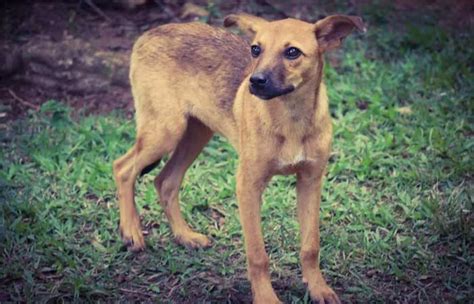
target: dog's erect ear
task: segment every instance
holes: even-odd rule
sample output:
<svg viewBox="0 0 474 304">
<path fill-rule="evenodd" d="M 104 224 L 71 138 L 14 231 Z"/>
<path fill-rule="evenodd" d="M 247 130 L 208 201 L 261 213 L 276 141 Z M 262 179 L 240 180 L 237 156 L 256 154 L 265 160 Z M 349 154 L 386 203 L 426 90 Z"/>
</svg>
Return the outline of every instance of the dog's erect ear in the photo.
<svg viewBox="0 0 474 304">
<path fill-rule="evenodd" d="M 264 19 L 254 16 L 246 14 L 232 14 L 225 17 L 224 22 L 225 27 L 237 26 L 241 30 L 250 37 L 254 36 L 261 26 L 268 22 Z"/>
<path fill-rule="evenodd" d="M 315 27 L 315 31 L 319 46 L 323 51 L 330 50 L 339 47 L 343 39 L 353 31 L 353 29 L 358 29 L 359 31 L 366 32 L 366 28 L 361 18 L 356 16 L 338 15 L 333 15 L 325 18 L 316 22 Z"/>
</svg>

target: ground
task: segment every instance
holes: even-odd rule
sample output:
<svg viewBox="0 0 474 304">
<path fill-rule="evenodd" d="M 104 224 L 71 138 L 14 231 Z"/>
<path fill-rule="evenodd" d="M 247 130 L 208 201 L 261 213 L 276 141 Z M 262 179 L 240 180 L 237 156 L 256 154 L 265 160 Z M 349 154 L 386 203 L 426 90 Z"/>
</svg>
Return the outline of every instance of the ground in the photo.
<svg viewBox="0 0 474 304">
<path fill-rule="evenodd" d="M 336 12 L 360 14 L 368 24 L 368 33 L 348 38 L 341 50 L 330 55 L 325 70 L 334 125 L 334 145 L 323 193 L 321 220 L 321 266 L 326 277 L 345 303 L 468 303 L 474 300 L 473 277 L 473 146 L 474 54 L 471 18 L 455 9 L 449 10 L 439 1 L 418 1 L 418 7 L 400 0 L 389 6 L 382 2 L 337 1 L 310 9 L 296 9 L 302 18 L 310 19 Z M 115 189 L 111 174 L 111 162 L 129 148 L 135 137 L 128 93 L 107 92 L 82 96 L 65 91 L 49 91 L 9 78 L 1 79 L 0 165 L 0 302 L 72 301 L 189 303 L 214 302 L 249 303 L 250 286 L 246 278 L 245 259 L 234 191 L 237 155 L 225 140 L 216 136 L 188 172 L 181 192 L 182 210 L 193 228 L 212 237 L 214 246 L 205 250 L 188 250 L 174 243 L 153 187 L 153 176 L 161 167 L 139 180 L 137 187 L 137 201 L 146 235 L 147 251 L 137 254 L 128 253 L 119 240 Z M 144 23 L 142 28 L 111 23 L 72 1 L 44 10 L 22 11 L 28 18 L 15 13 L 9 24 L 20 31 L 16 37 L 41 35 L 42 31 L 62 37 L 61 28 L 75 11 L 74 32 L 85 39 L 107 42 L 107 35 L 117 37 L 115 48 L 118 53 L 129 51 L 133 38 L 148 27 L 171 21 L 179 21 L 179 7 L 165 4 L 158 8 L 153 4 L 127 12 L 103 7 L 103 12 L 110 18 Z M 279 296 L 287 303 L 309 303 L 298 265 L 298 227 L 295 216 L 294 178 L 277 177 L 266 192 L 262 214 L 266 248 L 270 255 L 273 284 Z M 277 18 L 296 7 L 283 7 L 277 0 L 272 6 L 242 1 L 244 10 Z M 232 7 L 222 7 L 216 1 L 204 7 L 211 15 L 200 20 L 217 24 Z M 25 20 L 42 25 L 22 33 Z M 128 34 L 119 35 L 121 26 L 133 28 Z M 299 1 L 298 7 L 307 7 L 309 1 Z M 11 44 L 12 36 L 1 38 Z"/>
</svg>

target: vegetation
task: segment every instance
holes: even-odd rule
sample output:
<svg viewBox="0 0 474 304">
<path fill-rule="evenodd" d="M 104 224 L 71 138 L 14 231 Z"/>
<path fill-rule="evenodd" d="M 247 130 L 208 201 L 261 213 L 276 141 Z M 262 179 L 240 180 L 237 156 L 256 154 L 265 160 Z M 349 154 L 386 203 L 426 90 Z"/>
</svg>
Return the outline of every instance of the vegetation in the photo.
<svg viewBox="0 0 474 304">
<path fill-rule="evenodd" d="M 342 49 L 331 56 L 335 64 L 326 66 L 325 75 L 328 86 L 335 130 L 333 152 L 324 187 L 321 218 L 322 268 L 326 277 L 344 302 L 377 303 L 455 302 L 466 303 L 473 300 L 473 171 L 473 112 L 474 80 L 472 67 L 467 62 L 474 62 L 473 35 L 452 32 L 423 20 L 395 31 L 379 11 L 365 12 L 373 24 L 366 35 L 349 38 Z M 213 237 L 213 247 L 205 250 L 188 250 L 175 244 L 152 184 L 153 174 L 145 176 L 137 183 L 137 201 L 147 235 L 147 251 L 137 254 L 128 253 L 120 242 L 117 229 L 118 212 L 111 168 L 112 161 L 127 150 L 134 141 L 134 123 L 121 113 L 97 116 L 72 115 L 72 110 L 59 102 L 51 101 L 44 104 L 39 112 L 31 111 L 27 117 L 2 127 L 0 161 L 0 301 L 129 301 L 133 300 L 165 302 L 250 302 L 250 286 L 246 278 L 245 259 L 234 191 L 237 156 L 225 139 L 215 137 L 189 170 L 181 192 L 182 209 L 189 223 L 199 231 Z M 309 297 L 302 282 L 298 262 L 299 239 L 295 205 L 294 177 L 276 177 L 266 193 L 262 216 L 267 249 L 271 258 L 272 277 L 278 294 L 286 303 L 307 303 Z"/>
</svg>

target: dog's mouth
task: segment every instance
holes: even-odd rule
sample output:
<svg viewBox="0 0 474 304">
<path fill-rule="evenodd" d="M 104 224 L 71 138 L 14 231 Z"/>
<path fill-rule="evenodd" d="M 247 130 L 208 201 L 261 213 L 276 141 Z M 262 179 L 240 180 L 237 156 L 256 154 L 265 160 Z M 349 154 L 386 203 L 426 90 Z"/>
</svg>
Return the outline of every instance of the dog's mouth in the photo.
<svg viewBox="0 0 474 304">
<path fill-rule="evenodd" d="M 249 89 L 250 93 L 256 96 L 261 99 L 265 100 L 269 100 L 292 92 L 294 91 L 294 86 L 291 85 L 285 88 L 277 88 L 268 86 L 261 88 L 263 87 L 256 86 L 252 84 L 250 84 Z"/>
</svg>

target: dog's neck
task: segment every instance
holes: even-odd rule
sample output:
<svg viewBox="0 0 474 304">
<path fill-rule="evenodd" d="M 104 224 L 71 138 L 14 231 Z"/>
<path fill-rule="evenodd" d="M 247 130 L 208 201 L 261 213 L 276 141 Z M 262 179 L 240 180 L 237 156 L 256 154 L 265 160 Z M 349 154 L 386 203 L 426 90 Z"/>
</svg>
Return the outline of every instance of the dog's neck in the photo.
<svg viewBox="0 0 474 304">
<path fill-rule="evenodd" d="M 292 94 L 285 96 L 281 96 L 281 105 L 286 108 L 291 119 L 297 122 L 313 116 L 313 115 L 316 110 L 318 98 L 318 93 L 320 82 L 316 83 L 311 81 L 309 81 Z"/>
<path fill-rule="evenodd" d="M 319 115 L 316 114 L 319 109 L 319 93 L 322 79 L 318 77 L 318 81 L 308 81 L 295 91 L 287 95 L 275 98 L 276 99 L 265 102 L 260 101 L 261 114 L 269 118 L 265 121 L 270 121 L 272 125 L 267 127 L 270 132 L 282 133 L 283 135 L 302 136 L 314 129 L 315 121 Z"/>
</svg>

